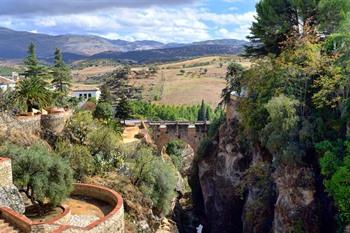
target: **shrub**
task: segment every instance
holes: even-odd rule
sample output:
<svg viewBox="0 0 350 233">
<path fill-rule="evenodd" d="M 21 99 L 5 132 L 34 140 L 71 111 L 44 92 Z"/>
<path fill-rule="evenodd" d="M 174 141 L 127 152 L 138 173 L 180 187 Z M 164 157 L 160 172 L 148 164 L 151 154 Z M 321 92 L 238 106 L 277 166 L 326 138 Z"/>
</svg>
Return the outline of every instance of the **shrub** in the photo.
<svg viewBox="0 0 350 233">
<path fill-rule="evenodd" d="M 113 115 L 113 108 L 111 104 L 103 102 L 104 103 L 98 103 L 94 112 L 93 113 L 94 118 L 105 120 L 111 119 Z"/>
<path fill-rule="evenodd" d="M 185 148 L 186 144 L 183 141 L 179 140 L 174 140 L 167 144 L 166 149 L 167 154 L 169 155 L 176 168 L 178 169 L 181 167 L 182 159 L 182 153 Z"/>
<path fill-rule="evenodd" d="M 71 142 L 76 143 L 82 145 L 86 145 L 88 136 L 96 127 L 95 123 L 90 112 L 84 111 L 74 114 L 73 116 L 69 121 L 64 131 L 65 135 Z"/>
<path fill-rule="evenodd" d="M 134 185 L 138 186 L 145 195 L 149 197 L 152 201 L 156 211 L 161 215 L 165 215 L 169 212 L 173 198 L 175 198 L 176 195 L 174 191 L 175 189 L 177 180 L 175 168 L 171 163 L 165 162 L 160 158 L 154 155 L 152 149 L 146 147 L 142 147 L 136 151 L 134 165 L 132 169 L 132 178 Z"/>
<path fill-rule="evenodd" d="M 73 178 L 72 171 L 67 162 L 62 159 L 41 145 L 35 145 L 28 148 L 19 147 L 14 145 L 6 145 L 0 152 L 0 156 L 8 156 L 12 159 L 13 167 L 13 172 L 14 182 L 21 192 L 24 192 L 34 205 L 36 204 L 43 208 L 46 202 L 52 206 L 56 206 L 59 204 L 69 195 L 73 188 Z"/>
<path fill-rule="evenodd" d="M 82 180 L 85 176 L 93 174 L 95 170 L 94 165 L 94 161 L 92 156 L 88 148 L 88 147 L 76 144 L 72 144 L 66 141 L 61 141 L 63 142 L 58 142 L 56 145 L 56 152 L 63 158 L 69 161 L 70 165 L 74 172 L 74 177 L 78 180 Z"/>
<path fill-rule="evenodd" d="M 94 156 L 95 155 L 100 154 L 104 159 L 109 160 L 113 157 L 113 155 L 116 151 L 118 144 L 117 144 L 120 140 L 119 135 L 111 128 L 107 126 L 102 125 L 88 135 L 90 150 Z"/>
</svg>

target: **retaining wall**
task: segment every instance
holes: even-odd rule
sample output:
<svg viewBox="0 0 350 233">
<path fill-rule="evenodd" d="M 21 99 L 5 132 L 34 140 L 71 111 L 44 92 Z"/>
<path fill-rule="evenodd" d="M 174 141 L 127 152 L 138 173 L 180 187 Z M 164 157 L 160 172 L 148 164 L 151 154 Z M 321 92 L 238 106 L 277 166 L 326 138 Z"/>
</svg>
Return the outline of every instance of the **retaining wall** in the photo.
<svg viewBox="0 0 350 233">
<path fill-rule="evenodd" d="M 8 158 L 0 158 L 0 187 L 12 186 L 13 185 L 12 174 L 11 160 Z"/>
</svg>

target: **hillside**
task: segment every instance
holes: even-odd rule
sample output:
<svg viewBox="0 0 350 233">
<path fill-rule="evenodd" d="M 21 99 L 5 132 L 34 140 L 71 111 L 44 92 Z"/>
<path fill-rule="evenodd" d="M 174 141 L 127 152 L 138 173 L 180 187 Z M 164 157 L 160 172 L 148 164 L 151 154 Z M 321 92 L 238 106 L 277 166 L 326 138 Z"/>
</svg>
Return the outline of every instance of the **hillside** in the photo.
<svg viewBox="0 0 350 233">
<path fill-rule="evenodd" d="M 143 89 L 142 96 L 144 100 L 163 104 L 176 105 L 187 105 L 200 104 L 202 100 L 215 108 L 221 99 L 221 92 L 226 84 L 225 78 L 228 63 L 232 61 L 237 61 L 245 67 L 250 67 L 250 62 L 236 56 L 208 56 L 176 62 L 162 63 L 157 65 L 157 73 L 150 75 L 146 75 L 149 68 L 147 65 L 136 65 L 131 68 L 130 83 Z M 76 67 L 73 71 L 74 82 L 81 84 L 87 84 L 100 85 L 105 77 L 109 76 L 113 70 L 117 68 L 118 64 L 102 63 L 94 63 L 94 65 L 90 65 L 83 63 L 87 67 L 81 68 L 80 63 L 76 63 Z"/>
<path fill-rule="evenodd" d="M 131 61 L 139 63 L 148 62 L 177 60 L 180 59 L 206 55 L 235 54 L 240 53 L 247 42 L 238 40 L 219 40 L 196 42 L 189 44 L 170 43 L 166 44 L 160 42 L 147 40 L 137 41 L 132 42 L 121 40 L 111 40 L 97 36 L 85 35 L 59 35 L 55 36 L 21 31 L 16 31 L 6 28 L 0 27 L 0 59 L 21 59 L 26 56 L 28 44 L 32 42 L 37 45 L 37 53 L 39 58 L 47 61 L 51 61 L 53 56 L 53 51 L 57 48 L 61 49 L 67 62 L 85 59 L 104 58 L 109 58 L 126 61 Z"/>
</svg>

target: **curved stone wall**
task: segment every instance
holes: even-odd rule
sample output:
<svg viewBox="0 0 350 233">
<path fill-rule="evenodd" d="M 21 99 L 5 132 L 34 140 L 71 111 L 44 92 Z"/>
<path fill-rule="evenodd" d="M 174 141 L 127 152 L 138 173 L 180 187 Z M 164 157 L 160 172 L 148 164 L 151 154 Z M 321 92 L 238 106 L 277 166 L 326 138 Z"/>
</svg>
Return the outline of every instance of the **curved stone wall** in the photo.
<svg viewBox="0 0 350 233">
<path fill-rule="evenodd" d="M 70 211 L 69 207 L 64 207 L 63 213 L 55 218 L 45 222 L 33 222 L 25 216 L 14 211 L 6 207 L 0 207 L 0 218 L 2 217 L 22 231 L 26 233 L 79 233 L 83 232 L 96 233 L 105 233 L 109 232 L 118 233 L 124 233 L 124 213 L 123 200 L 121 195 L 110 189 L 99 186 L 86 184 L 75 184 L 75 189 L 71 195 L 79 195 L 94 198 L 109 203 L 113 208 L 107 215 L 91 223 L 85 227 L 79 227 L 70 225 L 66 225 L 59 222 L 67 222 L 63 219 L 70 218 Z"/>
</svg>

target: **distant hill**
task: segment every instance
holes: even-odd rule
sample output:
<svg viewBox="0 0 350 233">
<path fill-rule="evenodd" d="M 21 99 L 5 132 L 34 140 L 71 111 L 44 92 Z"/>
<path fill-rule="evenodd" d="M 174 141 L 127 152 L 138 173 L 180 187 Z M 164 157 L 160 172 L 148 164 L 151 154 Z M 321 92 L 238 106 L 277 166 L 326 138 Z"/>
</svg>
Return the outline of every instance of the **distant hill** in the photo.
<svg viewBox="0 0 350 233">
<path fill-rule="evenodd" d="M 247 41 L 229 39 L 221 40 L 216 40 L 196 42 L 190 44 L 178 43 L 173 43 L 165 44 L 160 42 L 148 40 L 130 42 L 122 40 L 111 40 L 97 36 L 83 35 L 62 35 L 56 36 L 20 31 L 16 31 L 6 28 L 0 27 L 0 59 L 21 59 L 26 56 L 27 48 L 30 42 L 36 43 L 38 57 L 51 62 L 55 48 L 60 48 L 64 54 L 65 60 L 69 62 L 84 59 L 108 58 L 139 63 L 161 61 L 168 61 L 207 55 L 236 54 L 241 52 Z"/>
<path fill-rule="evenodd" d="M 89 58 L 96 59 L 111 59 L 123 61 L 128 61 L 134 63 L 149 63 L 156 62 L 173 61 L 203 56 L 212 55 L 232 55 L 241 53 L 244 47 L 240 45 L 235 46 L 223 45 L 217 45 L 213 44 L 209 45 L 205 44 L 199 44 L 195 45 L 188 45 L 180 47 L 174 48 L 157 49 L 137 51 L 123 52 L 105 52 L 94 55 Z"/>
</svg>

